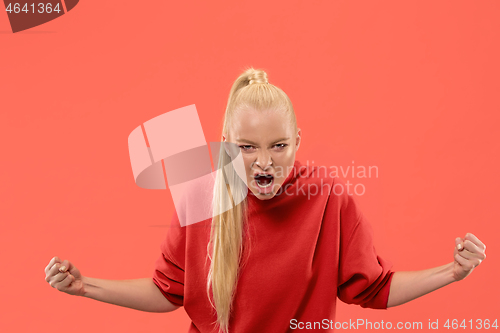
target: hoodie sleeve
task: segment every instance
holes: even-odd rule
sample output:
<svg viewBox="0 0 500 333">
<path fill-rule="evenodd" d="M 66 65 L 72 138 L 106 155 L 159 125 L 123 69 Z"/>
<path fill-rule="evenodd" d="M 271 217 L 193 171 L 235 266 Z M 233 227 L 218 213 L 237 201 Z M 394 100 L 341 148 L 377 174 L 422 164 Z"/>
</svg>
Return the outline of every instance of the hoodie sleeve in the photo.
<svg viewBox="0 0 500 333">
<path fill-rule="evenodd" d="M 166 237 L 160 245 L 161 254 L 156 261 L 153 276 L 153 281 L 157 286 L 165 297 L 172 303 L 179 306 L 183 306 L 184 290 L 185 254 L 185 236 L 186 228 L 180 226 L 178 215 L 174 212 Z"/>
<path fill-rule="evenodd" d="M 373 230 L 369 222 L 360 209 L 359 205 L 353 195 L 348 194 L 345 186 L 344 187 L 345 191 L 341 194 L 340 221 L 340 248 L 339 269 L 338 290 L 337 294 L 340 300 L 349 304 L 357 304 L 365 308 L 386 309 L 388 300 L 391 280 L 395 271 L 391 271 L 392 263 L 384 259 L 377 255 L 373 242 Z M 339 182 L 346 185 L 341 179 Z"/>
</svg>

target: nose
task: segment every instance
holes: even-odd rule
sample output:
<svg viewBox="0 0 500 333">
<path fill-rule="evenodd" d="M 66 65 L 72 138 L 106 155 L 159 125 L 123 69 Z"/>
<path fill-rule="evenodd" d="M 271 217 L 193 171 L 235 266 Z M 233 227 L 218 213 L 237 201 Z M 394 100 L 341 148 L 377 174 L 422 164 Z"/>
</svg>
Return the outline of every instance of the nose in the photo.
<svg viewBox="0 0 500 333">
<path fill-rule="evenodd" d="M 259 157 L 255 162 L 255 164 L 264 170 L 265 170 L 270 166 L 272 165 L 272 160 L 270 156 L 266 156 L 268 157 Z"/>
</svg>

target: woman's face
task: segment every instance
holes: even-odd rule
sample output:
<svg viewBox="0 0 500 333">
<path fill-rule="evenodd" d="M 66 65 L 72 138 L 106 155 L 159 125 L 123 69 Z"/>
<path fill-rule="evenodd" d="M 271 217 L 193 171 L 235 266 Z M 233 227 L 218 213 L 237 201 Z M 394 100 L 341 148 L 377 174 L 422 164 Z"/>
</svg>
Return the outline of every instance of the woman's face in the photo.
<svg viewBox="0 0 500 333">
<path fill-rule="evenodd" d="M 239 147 L 244 163 L 247 176 L 247 183 L 249 188 L 256 197 L 262 200 L 272 199 L 278 191 L 292 169 L 295 161 L 295 156 L 300 144 L 300 129 L 295 133 L 288 115 L 283 112 L 269 111 L 259 112 L 251 109 L 242 111 L 234 115 L 232 123 L 229 129 L 229 139 L 223 135 L 223 140 L 234 143 Z"/>
</svg>

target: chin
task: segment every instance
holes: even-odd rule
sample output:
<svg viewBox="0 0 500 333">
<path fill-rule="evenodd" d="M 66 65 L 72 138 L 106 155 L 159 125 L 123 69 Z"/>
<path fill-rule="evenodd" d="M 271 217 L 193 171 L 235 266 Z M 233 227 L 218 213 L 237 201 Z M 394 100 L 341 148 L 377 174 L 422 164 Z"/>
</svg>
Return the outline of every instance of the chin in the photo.
<svg viewBox="0 0 500 333">
<path fill-rule="evenodd" d="M 254 192 L 255 197 L 261 200 L 267 200 L 272 199 L 275 195 L 274 193 L 266 194 L 257 193 L 256 195 Z"/>
</svg>

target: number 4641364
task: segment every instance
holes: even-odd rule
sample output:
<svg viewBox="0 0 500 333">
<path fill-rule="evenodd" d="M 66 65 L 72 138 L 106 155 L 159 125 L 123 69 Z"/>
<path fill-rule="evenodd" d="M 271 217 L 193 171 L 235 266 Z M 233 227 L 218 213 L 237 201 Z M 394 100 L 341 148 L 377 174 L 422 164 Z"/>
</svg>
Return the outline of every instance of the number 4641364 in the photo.
<svg viewBox="0 0 500 333">
<path fill-rule="evenodd" d="M 31 12 L 32 13 L 50 13 L 55 12 L 59 13 L 61 10 L 59 6 L 58 2 L 55 7 L 54 6 L 53 8 L 51 3 L 44 4 L 46 3 L 39 3 L 35 6 L 34 2 L 30 5 L 29 6 L 26 2 L 22 8 L 21 7 L 22 4 L 16 3 L 15 4 L 9 3 L 7 7 L 6 6 L 6 11 L 10 13 L 14 12 L 15 13 L 20 13 L 22 12 L 27 13 Z M 36 7 L 36 12 L 35 10 Z"/>
<path fill-rule="evenodd" d="M 455 329 L 460 328 L 467 329 L 465 328 L 476 329 L 498 329 L 497 320 L 496 318 L 492 323 L 489 319 L 482 320 L 480 319 L 475 320 L 475 322 L 471 319 L 467 321 L 465 319 L 459 324 L 458 320 L 454 318 L 451 322 L 449 318 L 443 326 L 449 329 Z"/>
</svg>

